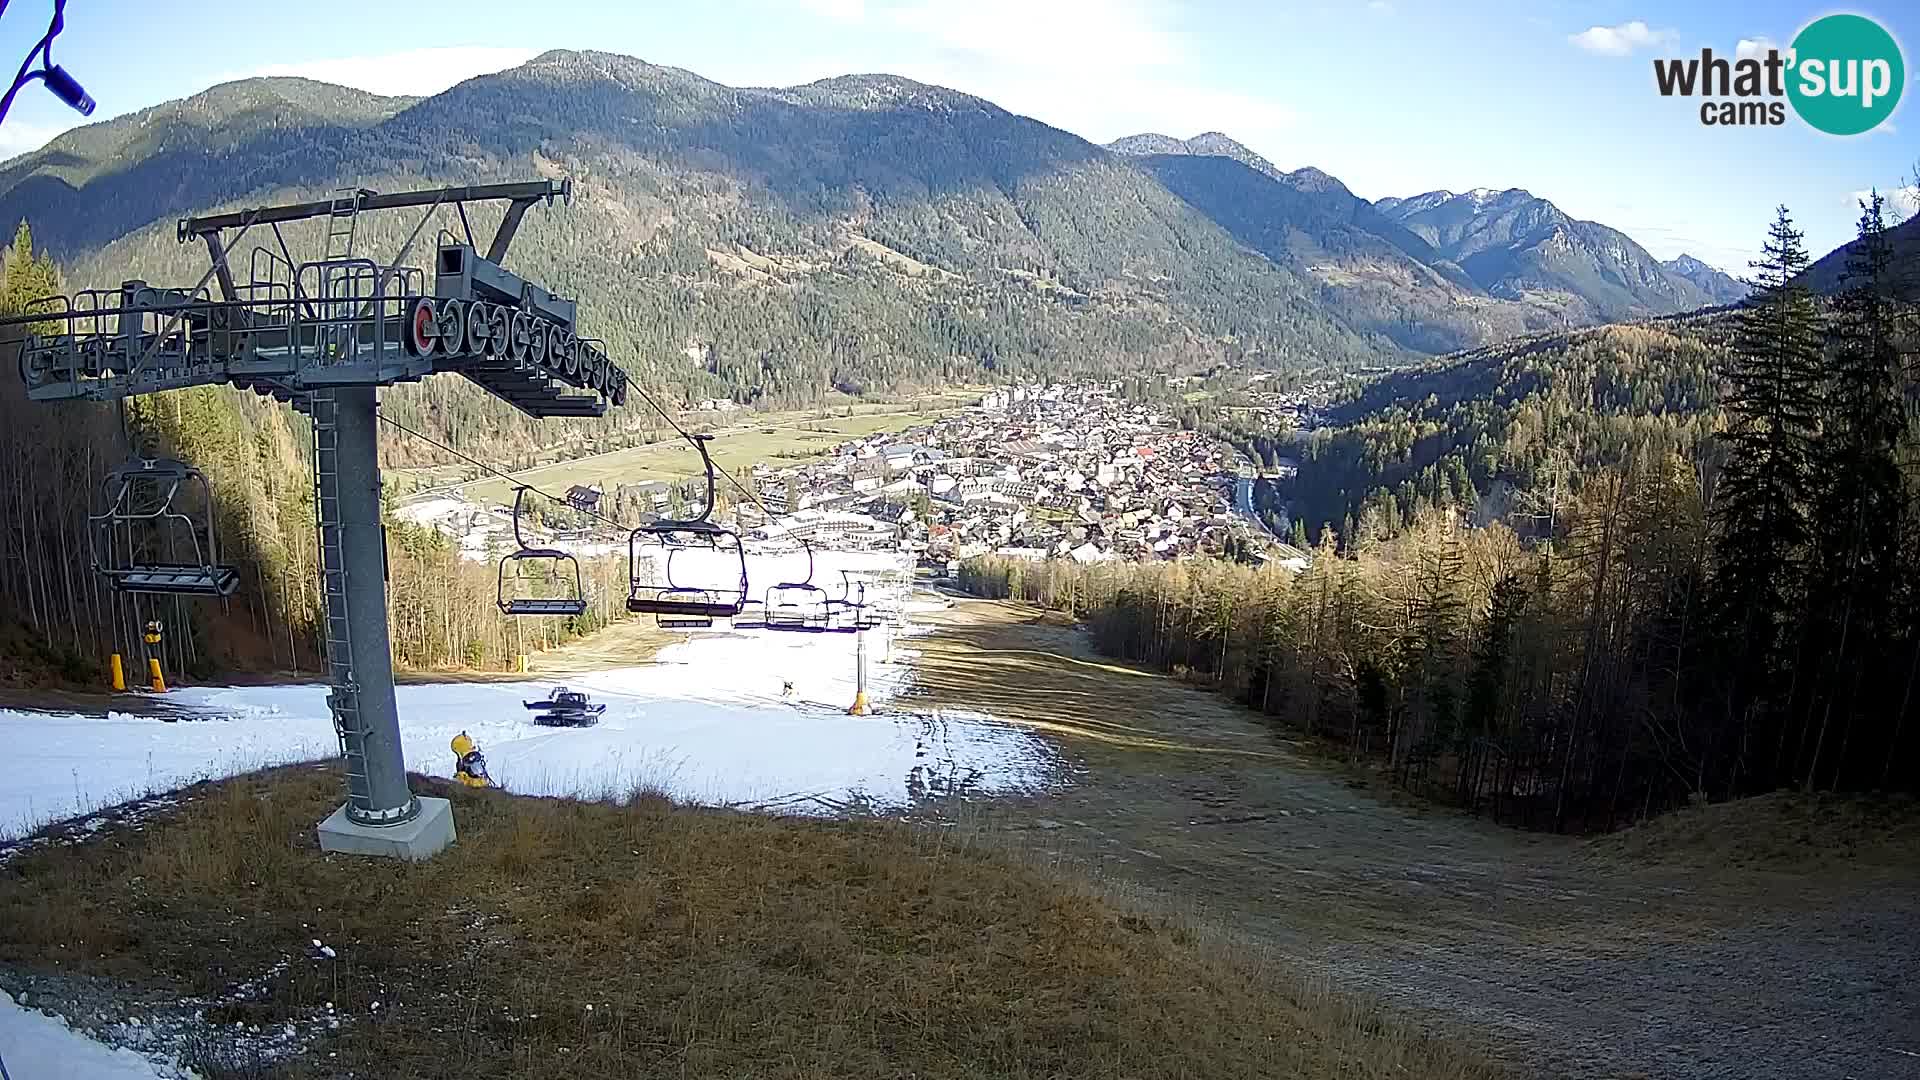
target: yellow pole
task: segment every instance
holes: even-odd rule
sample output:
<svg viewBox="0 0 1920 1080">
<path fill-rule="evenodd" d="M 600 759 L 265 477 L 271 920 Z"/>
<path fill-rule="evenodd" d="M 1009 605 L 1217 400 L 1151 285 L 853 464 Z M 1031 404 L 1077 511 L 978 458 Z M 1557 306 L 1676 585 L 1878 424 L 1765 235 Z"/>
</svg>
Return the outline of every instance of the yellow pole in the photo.
<svg viewBox="0 0 1920 1080">
<path fill-rule="evenodd" d="M 124 691 L 126 687 L 122 657 L 120 653 L 112 653 L 110 659 L 111 686 L 116 692 Z"/>
<path fill-rule="evenodd" d="M 867 660 L 865 630 L 857 630 L 856 635 L 856 697 L 847 711 L 849 715 L 866 715 L 870 712 L 866 688 Z"/>
<path fill-rule="evenodd" d="M 152 692 L 165 693 L 167 689 L 164 679 L 159 659 L 149 657 L 149 673 Z"/>
<path fill-rule="evenodd" d="M 518 671 L 521 673 L 527 673 L 529 670 L 529 663 L 527 654 L 519 654 L 518 659 Z"/>
</svg>

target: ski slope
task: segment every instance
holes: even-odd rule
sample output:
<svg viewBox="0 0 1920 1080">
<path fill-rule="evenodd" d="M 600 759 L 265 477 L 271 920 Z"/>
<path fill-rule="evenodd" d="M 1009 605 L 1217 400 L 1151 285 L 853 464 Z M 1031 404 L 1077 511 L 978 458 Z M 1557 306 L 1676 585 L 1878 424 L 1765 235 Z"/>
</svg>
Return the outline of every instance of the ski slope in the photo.
<svg viewBox="0 0 1920 1080">
<path fill-rule="evenodd" d="M 537 728 L 521 702 L 546 696 L 553 682 L 409 685 L 397 688 L 403 746 L 410 770 L 451 777 L 454 761 L 448 742 L 462 730 L 477 740 L 497 784 L 516 793 L 622 798 L 643 789 L 702 804 L 817 814 L 902 806 L 917 798 L 1027 791 L 1047 784 L 1059 765 L 1050 747 L 1029 732 L 974 714 L 913 710 L 898 694 L 911 680 L 913 626 L 868 632 L 870 716 L 845 715 L 856 691 L 854 635 L 780 633 L 759 629 L 699 631 L 664 649 L 652 664 L 573 677 L 568 682 L 608 706 L 596 728 Z M 165 697 L 180 718 L 114 713 L 102 716 L 0 709 L 0 735 L 8 749 L 8 775 L 0 787 L 0 839 L 153 792 L 276 764 L 333 757 L 338 749 L 322 685 L 180 688 Z"/>
</svg>

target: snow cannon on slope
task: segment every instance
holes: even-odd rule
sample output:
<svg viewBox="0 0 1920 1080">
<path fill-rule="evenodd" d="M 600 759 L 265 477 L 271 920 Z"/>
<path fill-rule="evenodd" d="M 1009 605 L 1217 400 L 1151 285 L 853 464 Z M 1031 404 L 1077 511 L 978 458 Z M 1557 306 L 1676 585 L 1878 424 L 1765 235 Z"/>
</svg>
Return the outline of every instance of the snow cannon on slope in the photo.
<svg viewBox="0 0 1920 1080">
<path fill-rule="evenodd" d="M 455 778 L 460 782 L 471 787 L 492 787 L 493 783 L 487 771 L 484 757 L 476 744 L 466 732 L 462 731 L 451 740 L 451 749 L 456 755 Z"/>
</svg>

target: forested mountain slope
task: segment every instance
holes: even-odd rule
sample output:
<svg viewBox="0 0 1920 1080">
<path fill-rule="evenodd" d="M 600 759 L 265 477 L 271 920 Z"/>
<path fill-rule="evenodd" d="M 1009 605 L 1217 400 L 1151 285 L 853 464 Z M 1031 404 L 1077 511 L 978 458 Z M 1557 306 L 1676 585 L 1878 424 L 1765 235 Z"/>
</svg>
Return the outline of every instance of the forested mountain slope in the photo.
<svg viewBox="0 0 1920 1080">
<path fill-rule="evenodd" d="M 1578 221 L 1525 191 L 1434 192 L 1408 199 L 1361 200 L 1335 178 L 1315 168 L 1285 172 L 1220 132 L 1184 140 L 1148 133 L 1117 140 L 1108 149 L 1136 158 L 1144 169 L 1254 250 L 1302 264 L 1321 288 L 1323 302 L 1358 327 L 1378 333 L 1413 351 L 1439 354 L 1523 334 L 1617 319 L 1677 312 L 1736 301 L 1746 287 L 1689 256 L 1661 264 L 1624 234 L 1597 223 Z"/>
<path fill-rule="evenodd" d="M 1396 361 L 1593 319 L 1616 308 L 1582 295 L 1483 284 L 1422 235 L 1315 169 L 1286 173 L 1218 132 L 1184 141 L 1141 136 L 1115 153 L 972 96 L 885 75 L 847 76 L 785 89 L 734 89 L 687 72 L 606 53 L 557 51 L 422 100 L 383 98 L 297 79 L 246 80 L 70 133 L 0 169 L 0 221 L 24 220 L 77 284 L 104 285 L 135 274 L 156 281 L 198 278 L 202 253 L 177 245 L 172 222 L 183 214 L 320 195 L 343 183 L 380 189 L 565 174 L 577 180 L 572 210 L 535 216 L 509 256 L 513 265 L 582 299 L 586 319 L 641 376 L 684 398 L 731 396 L 748 403 L 807 406 L 847 393 L 899 390 L 1018 372 L 1071 375 L 1228 363 L 1279 368 Z M 497 431 L 507 448 L 644 421 L 552 425 L 541 433 L 461 388 L 442 391 L 469 431 Z M 366 221 L 362 250 L 392 253 L 412 222 L 393 214 Z M 1677 275 L 1679 285 L 1633 310 L 1672 310 L 1706 298 Z M 393 396 L 403 411 L 420 391 L 407 387 Z M 460 228 L 445 212 L 428 229 Z M 316 230 L 289 229 L 295 246 Z"/>
<path fill-rule="evenodd" d="M 885 76 L 851 76 L 783 90 L 738 89 L 612 54 L 555 52 L 412 104 L 339 91 L 340 107 L 328 109 L 310 84 L 282 80 L 230 84 L 152 111 L 78 130 L 9 166 L 0 185 L 0 220 L 31 219 L 41 243 L 78 282 L 107 285 L 133 273 L 160 280 L 197 278 L 203 253 L 175 245 L 173 219 L 186 213 L 316 195 L 345 182 L 381 189 L 566 174 L 577 181 L 573 208 L 529 221 L 509 258 L 521 270 L 579 296 L 588 325 L 645 374 L 697 394 L 792 405 L 816 402 L 832 392 L 911 387 L 1021 369 L 1061 373 L 1235 359 L 1274 366 L 1375 361 L 1383 347 L 1323 308 L 1296 270 L 1250 251 L 1155 182 L 1086 141 L 966 95 Z M 412 222 L 394 214 L 365 222 L 372 251 L 391 253 Z M 460 228 L 450 211 L 432 227 Z"/>
<path fill-rule="evenodd" d="M 1915 216 L 1888 230 L 1887 237 L 1894 254 L 1896 268 L 1893 279 L 1901 295 L 1909 301 L 1920 299 L 1920 216 Z M 1842 288 L 1848 257 L 1859 245 L 1857 240 L 1836 249 L 1813 263 L 1805 272 L 1805 281 L 1813 290 L 1830 293 Z"/>
<path fill-rule="evenodd" d="M 1478 285 L 1499 297 L 1518 299 L 1541 293 L 1563 293 L 1578 297 L 1591 309 L 1584 322 L 1673 312 L 1732 302 L 1745 294 L 1745 288 L 1723 274 L 1680 273 L 1659 262 L 1624 234 L 1599 223 L 1574 219 L 1549 202 L 1519 188 L 1499 191 L 1484 188 L 1465 193 L 1435 191 L 1404 199 L 1382 199 L 1374 204 L 1377 210 L 1430 243 L 1441 256 L 1460 266 Z"/>
<path fill-rule="evenodd" d="M 1689 459 L 1709 451 L 1704 442 L 1717 423 L 1718 373 L 1727 362 L 1733 317 L 1722 314 L 1601 327 L 1506 342 L 1376 379 L 1327 413 L 1299 445 L 1267 451 L 1297 454 L 1298 475 L 1277 483 L 1275 493 L 1314 538 L 1327 525 L 1344 537 L 1390 536 L 1425 507 L 1458 506 L 1482 524 L 1501 519 L 1523 532 L 1549 533 L 1553 515 L 1595 470 L 1672 452 Z"/>
</svg>

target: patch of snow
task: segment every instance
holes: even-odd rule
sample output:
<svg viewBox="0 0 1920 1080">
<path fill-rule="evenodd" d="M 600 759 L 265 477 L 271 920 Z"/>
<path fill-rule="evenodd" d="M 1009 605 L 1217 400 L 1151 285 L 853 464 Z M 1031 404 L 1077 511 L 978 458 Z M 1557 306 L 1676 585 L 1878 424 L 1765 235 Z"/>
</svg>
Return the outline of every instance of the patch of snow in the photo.
<svg viewBox="0 0 1920 1080">
<path fill-rule="evenodd" d="M 72 1029 L 63 1018 L 19 1006 L 11 996 L 0 991 L 0 1054 L 10 1075 L 18 1080 L 170 1080 L 183 1074 L 174 1070 L 161 1071 L 155 1064 L 133 1050 L 109 1046 Z"/>
<path fill-rule="evenodd" d="M 877 712 L 853 717 L 844 712 L 855 696 L 855 636 L 716 627 L 663 649 L 653 664 L 566 677 L 608 708 L 595 728 L 557 729 L 533 725 L 522 701 L 547 697 L 551 681 L 399 686 L 402 742 L 410 770 L 446 777 L 454 773 L 450 739 L 464 730 L 479 744 L 494 780 L 510 792 L 621 799 L 643 788 L 695 803 L 819 814 L 903 806 L 917 799 L 1029 791 L 1050 784 L 1060 765 L 1052 749 L 1035 734 L 980 714 L 888 707 L 912 682 L 913 638 L 925 629 L 909 622 L 868 632 L 868 697 Z M 0 838 L 22 835 L 43 824 L 151 793 L 277 764 L 334 757 L 338 748 L 322 685 L 180 688 L 167 697 L 192 718 L 173 723 L 154 716 L 99 716 L 0 710 L 0 734 L 9 746 L 10 782 L 0 789 Z M 862 574 L 870 602 L 895 614 L 934 605 L 909 596 L 898 556 L 820 552 L 813 580 L 837 597 L 842 568 Z M 805 555 L 790 553 L 755 569 L 755 583 L 797 579 L 806 573 Z"/>
</svg>

